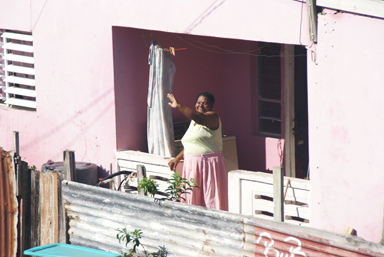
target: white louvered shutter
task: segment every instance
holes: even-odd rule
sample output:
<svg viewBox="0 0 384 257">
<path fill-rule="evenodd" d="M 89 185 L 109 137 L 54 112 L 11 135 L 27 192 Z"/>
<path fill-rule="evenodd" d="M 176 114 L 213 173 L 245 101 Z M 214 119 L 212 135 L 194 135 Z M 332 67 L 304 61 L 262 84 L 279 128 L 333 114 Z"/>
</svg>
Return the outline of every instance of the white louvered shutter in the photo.
<svg viewBox="0 0 384 257">
<path fill-rule="evenodd" d="M 3 51 L 2 58 L 4 63 L 3 68 L 4 72 L 2 89 L 6 96 L 1 100 L 8 106 L 17 106 L 36 109 L 35 73 L 34 62 L 33 36 L 30 34 L 24 34 L 16 32 L 4 32 L 1 36 L 3 40 L 3 46 L 2 44 Z"/>
</svg>

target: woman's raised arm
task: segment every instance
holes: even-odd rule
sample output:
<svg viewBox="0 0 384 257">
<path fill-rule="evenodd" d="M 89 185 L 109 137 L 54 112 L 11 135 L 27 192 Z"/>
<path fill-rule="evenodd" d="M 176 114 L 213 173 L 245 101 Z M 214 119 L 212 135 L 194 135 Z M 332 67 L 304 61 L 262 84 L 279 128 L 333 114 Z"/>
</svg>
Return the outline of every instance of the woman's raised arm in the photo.
<svg viewBox="0 0 384 257">
<path fill-rule="evenodd" d="M 216 130 L 219 126 L 219 117 L 216 113 L 212 111 L 208 111 L 203 113 L 202 112 L 198 112 L 177 102 L 176 97 L 172 94 L 167 94 L 168 99 L 172 102 L 167 103 L 173 108 L 176 108 L 180 110 L 185 116 L 192 120 L 201 125 L 203 125 L 211 129 Z"/>
</svg>

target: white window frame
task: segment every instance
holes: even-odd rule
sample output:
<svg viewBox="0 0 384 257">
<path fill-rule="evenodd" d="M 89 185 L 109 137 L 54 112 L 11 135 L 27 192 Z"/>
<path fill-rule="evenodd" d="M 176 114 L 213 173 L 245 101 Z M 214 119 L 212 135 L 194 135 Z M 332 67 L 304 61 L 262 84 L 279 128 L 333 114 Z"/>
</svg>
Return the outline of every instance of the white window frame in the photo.
<svg viewBox="0 0 384 257">
<path fill-rule="evenodd" d="M 29 34 L 17 32 L 6 31 L 1 34 L 2 39 L 2 50 L 1 57 L 3 61 L 2 67 L 4 74 L 2 77 L 1 91 L 6 95 L 0 99 L 0 102 L 4 104 L 8 107 L 21 107 L 36 110 L 36 85 L 34 76 L 35 74 L 33 52 L 34 54 L 33 42 L 33 35 L 28 33 Z"/>
</svg>

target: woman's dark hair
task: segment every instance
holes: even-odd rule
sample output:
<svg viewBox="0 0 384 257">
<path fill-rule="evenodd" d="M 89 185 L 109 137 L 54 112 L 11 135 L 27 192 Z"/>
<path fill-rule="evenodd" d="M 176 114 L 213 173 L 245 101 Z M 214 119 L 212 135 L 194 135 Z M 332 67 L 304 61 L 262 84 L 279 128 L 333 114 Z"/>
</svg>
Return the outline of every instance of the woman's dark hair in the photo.
<svg viewBox="0 0 384 257">
<path fill-rule="evenodd" d="M 197 95 L 195 103 L 196 103 L 199 97 L 202 96 L 206 97 L 209 102 L 212 106 L 213 107 L 215 101 L 214 97 L 211 93 L 207 92 L 202 92 Z"/>
</svg>

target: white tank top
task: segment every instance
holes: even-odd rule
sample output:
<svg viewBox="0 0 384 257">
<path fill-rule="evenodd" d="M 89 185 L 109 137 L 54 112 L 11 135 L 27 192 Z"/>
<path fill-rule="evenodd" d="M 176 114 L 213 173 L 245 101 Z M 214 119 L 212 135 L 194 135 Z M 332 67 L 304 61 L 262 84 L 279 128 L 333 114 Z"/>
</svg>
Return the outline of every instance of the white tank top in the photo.
<svg viewBox="0 0 384 257">
<path fill-rule="evenodd" d="M 196 123 L 192 120 L 187 131 L 181 140 L 184 148 L 184 155 L 195 155 L 211 153 L 216 152 L 222 152 L 222 134 L 221 121 L 219 118 L 219 125 L 218 129 L 214 130 L 210 129 L 207 127 Z"/>
</svg>

